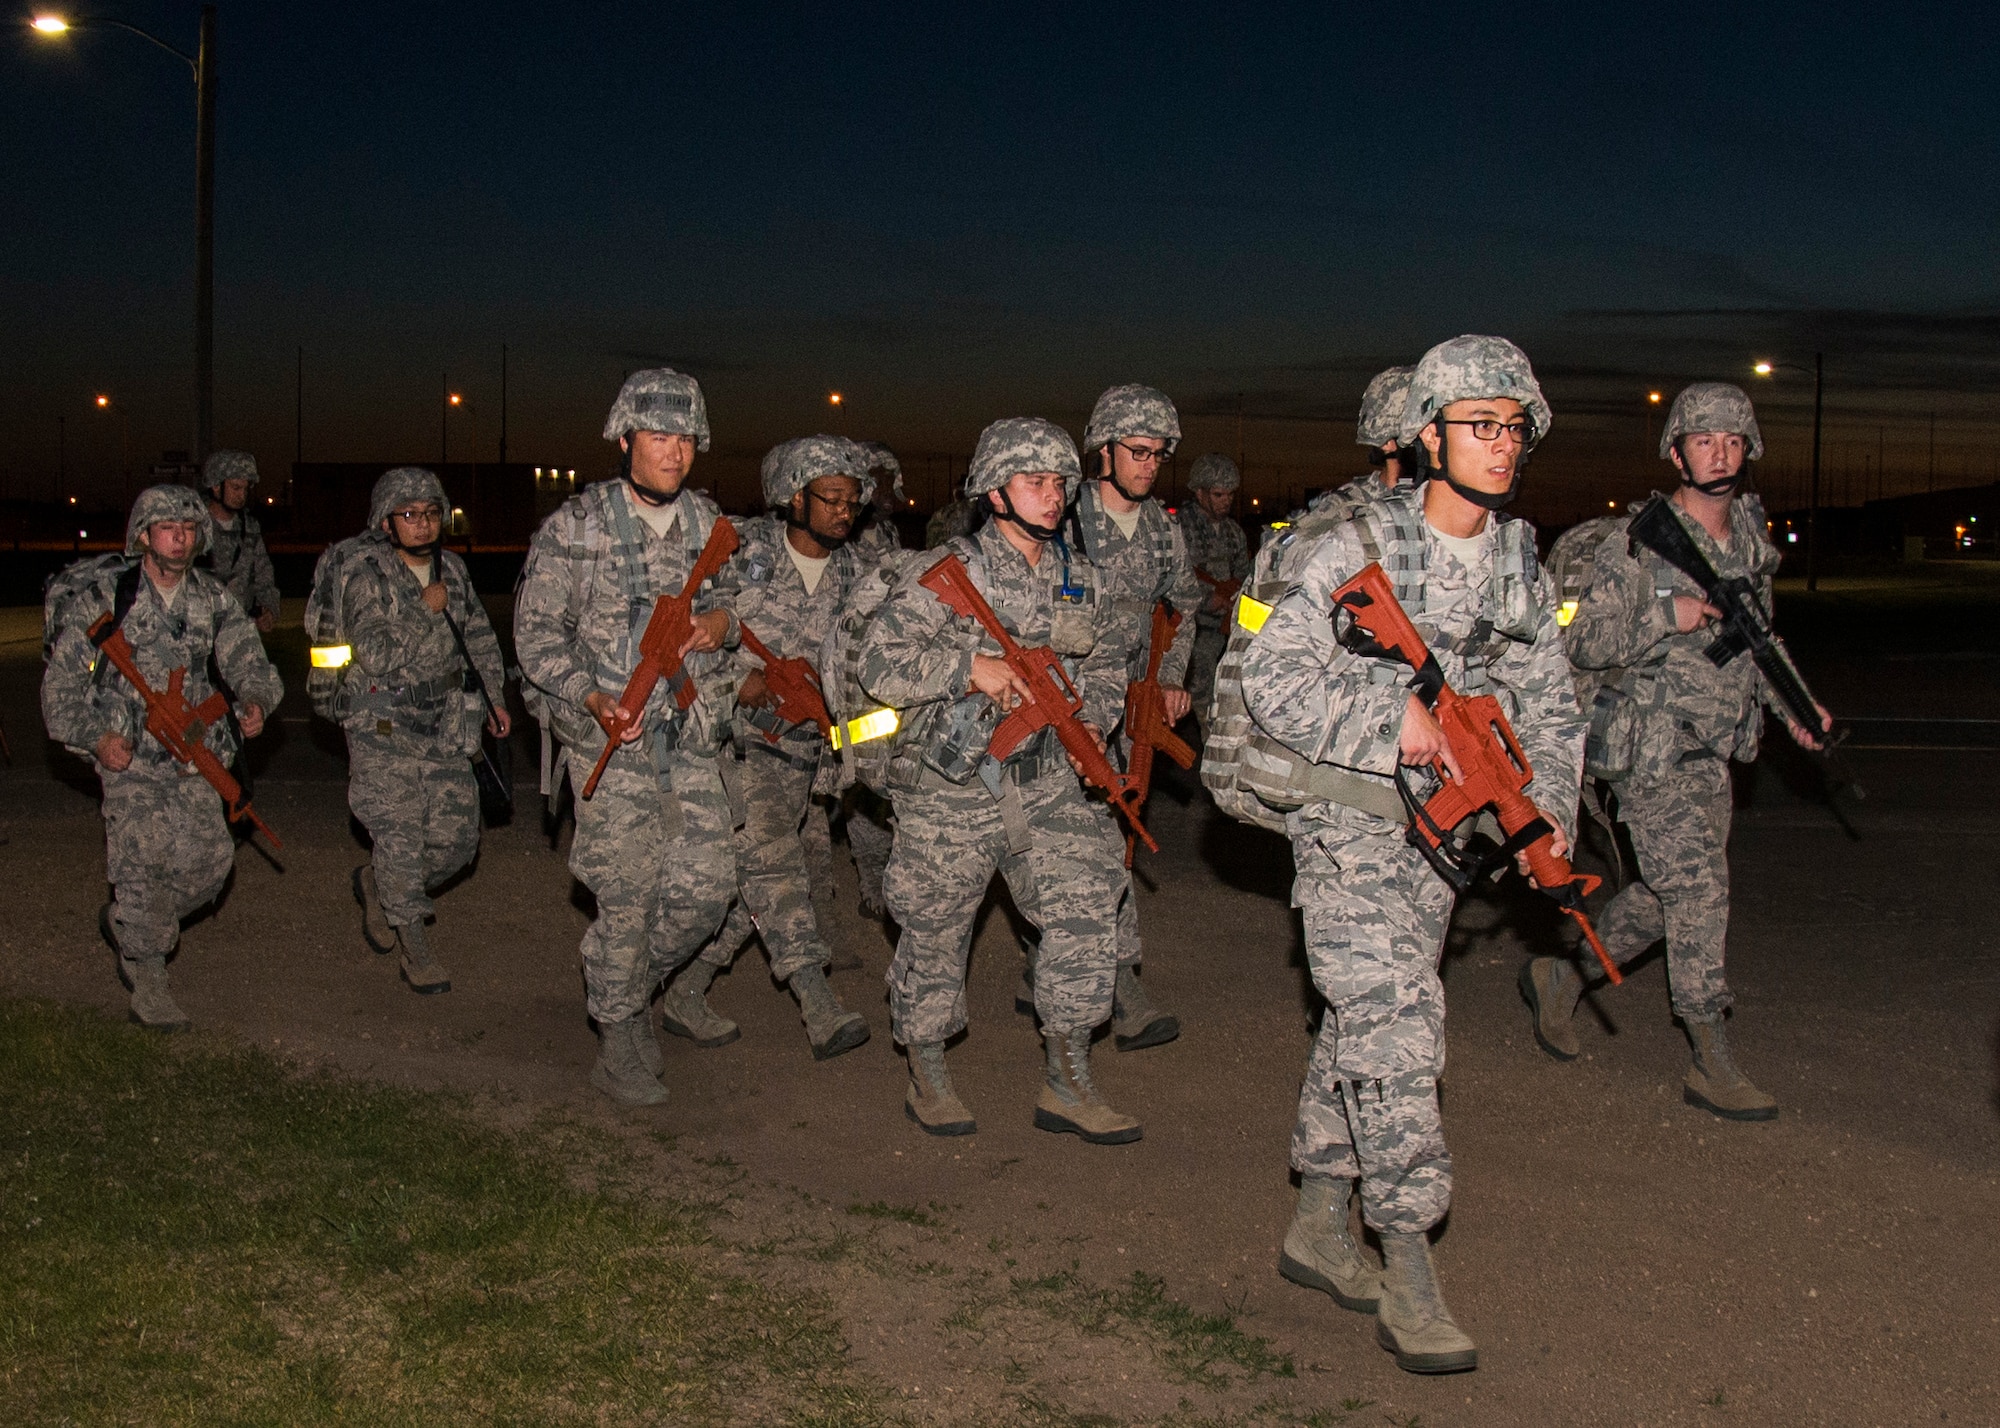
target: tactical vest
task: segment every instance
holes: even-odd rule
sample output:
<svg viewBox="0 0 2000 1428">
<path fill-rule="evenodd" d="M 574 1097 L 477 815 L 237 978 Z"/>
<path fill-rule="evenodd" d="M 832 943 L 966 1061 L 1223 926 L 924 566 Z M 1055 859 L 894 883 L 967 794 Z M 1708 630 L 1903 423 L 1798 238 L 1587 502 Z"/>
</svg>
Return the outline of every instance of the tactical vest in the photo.
<svg viewBox="0 0 2000 1428">
<path fill-rule="evenodd" d="M 1420 486 L 1362 503 L 1347 520 L 1306 518 L 1266 542 L 1239 597 L 1223 655 L 1218 663 L 1200 777 L 1222 810 L 1240 821 L 1283 832 L 1286 813 L 1312 802 L 1336 802 L 1400 822 L 1407 819 L 1399 797 L 1387 781 L 1331 764 L 1314 764 L 1258 727 L 1241 691 L 1243 656 L 1270 611 L 1297 582 L 1298 573 L 1329 533 L 1346 524 L 1355 530 L 1367 561 L 1382 565 L 1398 600 L 1428 643 L 1437 633 L 1422 613 L 1427 557 Z M 1533 639 L 1542 613 L 1534 590 L 1539 571 L 1531 524 L 1496 513 L 1496 547 L 1487 609 L 1471 634 L 1450 648 L 1466 662 L 1459 692 L 1472 696 L 1490 691 L 1486 665 L 1511 642 Z M 1409 671 L 1396 662 L 1375 661 L 1368 676 L 1373 683 L 1407 680 Z"/>
<path fill-rule="evenodd" d="M 1175 569 L 1174 526 L 1163 507 L 1151 499 L 1141 504 L 1133 540 L 1142 542 L 1152 563 L 1155 583 L 1151 592 L 1145 597 L 1107 596 L 1101 603 L 1116 603 L 1124 614 L 1136 614 L 1148 622 L 1154 605 L 1172 591 Z M 1075 548 L 1089 561 L 1097 561 L 1100 551 L 1092 548 L 1093 533 L 1085 528 L 1100 522 L 1104 528 L 1113 524 L 1103 505 L 1100 491 L 1085 511 L 1085 495 L 1080 487 L 1078 497 L 1066 508 L 1063 524 Z M 1101 547 L 1101 530 L 1095 534 Z"/>
</svg>

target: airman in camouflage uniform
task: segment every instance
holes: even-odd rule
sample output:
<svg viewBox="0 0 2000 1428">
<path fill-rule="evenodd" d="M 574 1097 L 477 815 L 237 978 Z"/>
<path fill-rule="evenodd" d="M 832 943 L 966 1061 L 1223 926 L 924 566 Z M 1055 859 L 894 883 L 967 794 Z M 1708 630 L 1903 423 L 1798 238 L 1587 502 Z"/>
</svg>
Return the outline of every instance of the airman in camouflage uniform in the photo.
<svg viewBox="0 0 2000 1428">
<path fill-rule="evenodd" d="M 482 835 L 479 799 L 469 760 L 478 750 L 486 708 L 460 650 L 460 635 L 496 708 L 489 722 L 496 738 L 510 732 L 504 701 L 504 667 L 496 635 L 460 556 L 443 548 L 440 539 L 450 503 L 434 472 L 401 466 L 384 473 L 372 491 L 367 529 L 325 556 L 338 584 L 330 593 L 351 655 L 335 703 L 350 752 L 349 805 L 372 839 L 371 858 L 352 872 L 353 893 L 363 912 L 363 937 L 377 953 L 398 952 L 402 977 L 414 992 L 433 995 L 451 990 L 449 974 L 431 952 L 426 924 L 436 910 L 429 894 L 474 861 Z"/>
<path fill-rule="evenodd" d="M 213 544 L 202 562 L 247 611 L 260 634 L 269 634 L 274 628 L 281 601 L 274 570 L 257 518 L 249 508 L 250 493 L 260 478 L 252 455 L 236 450 L 216 450 L 204 460 L 202 481 L 214 530 Z"/>
<path fill-rule="evenodd" d="M 970 535 L 980 522 L 980 514 L 975 499 L 965 493 L 961 482 L 961 489 L 934 513 L 926 525 L 925 545 L 927 549 L 940 548 L 952 539 Z"/>
<path fill-rule="evenodd" d="M 194 705 L 210 697 L 210 655 L 236 697 L 235 724 L 253 738 L 283 697 L 283 686 L 242 607 L 210 573 L 191 567 L 212 538 L 212 522 L 203 499 L 186 487 L 162 484 L 141 492 L 128 519 L 124 557 L 94 557 L 71 567 L 53 582 L 45 630 L 44 722 L 50 736 L 96 768 L 103 788 L 107 872 L 114 896 L 100 913 L 99 930 L 116 953 L 135 1021 L 153 1029 L 178 1030 L 189 1022 L 170 994 L 166 961 L 178 942 L 181 919 L 220 896 L 232 871 L 236 846 L 216 791 L 191 767 L 181 767 L 146 729 L 145 702 L 85 633 L 104 613 L 116 613 L 141 674 L 157 690 L 166 691 L 172 673 L 184 670 L 183 694 Z M 206 745 L 226 764 L 234 760 L 238 737 L 229 720 L 219 720 L 206 730 Z"/>
<path fill-rule="evenodd" d="M 1063 525 L 1071 547 L 1082 553 L 1096 570 L 1099 584 L 1097 634 L 1099 648 L 1123 658 L 1128 682 L 1143 678 L 1149 651 L 1153 607 L 1163 599 L 1185 613 L 1200 606 L 1206 589 L 1197 581 L 1178 525 L 1150 493 L 1181 435 L 1177 411 L 1163 392 L 1134 383 L 1109 389 L 1099 397 L 1085 431 L 1085 458 L 1094 470 L 1072 500 Z M 1120 1052 L 1142 1049 L 1176 1040 L 1180 1029 L 1177 1016 L 1151 1002 L 1137 972 L 1144 952 L 1129 871 L 1123 875 L 1118 927 L 1119 964 L 1115 987 L 1114 1044 Z M 1195 622 L 1183 619 L 1158 671 L 1169 726 L 1187 715 L 1191 702 L 1183 683 L 1195 635 Z M 1019 1002 L 1032 1006 L 1032 970 Z M 1129 744 L 1120 737 L 1119 754 L 1129 758 Z"/>
<path fill-rule="evenodd" d="M 623 1105 L 663 1101 L 660 1051 L 648 1020 L 651 995 L 671 971 L 698 951 L 720 928 L 737 885 L 730 838 L 733 820 L 715 758 L 734 704 L 720 649 L 737 643 L 739 628 L 730 610 L 736 576 L 727 568 L 699 592 L 685 666 L 698 695 L 684 713 L 663 678 L 639 718 L 628 719 L 616 702 L 637 662 L 639 640 L 659 596 L 679 594 L 720 512 L 707 496 L 684 486 L 696 452 L 709 449 L 709 427 L 701 389 L 691 377 L 664 368 L 636 371 L 622 387 L 603 431 L 622 450 L 621 478 L 588 486 L 544 522 L 532 542 L 516 598 L 515 637 L 521 669 L 547 710 L 579 791 L 607 736 L 621 740 L 592 798 L 579 798 L 570 869 L 596 896 L 597 916 L 581 943 L 589 1012 L 599 1026 L 600 1048 L 592 1083 Z"/>
<path fill-rule="evenodd" d="M 1042 940 L 1033 998 L 1046 1043 L 1047 1073 L 1035 1115 L 1036 1126 L 1106 1144 L 1137 1140 L 1141 1126 L 1105 1103 L 1091 1081 L 1088 1060 L 1092 1031 L 1111 1016 L 1123 847 L 1104 803 L 1087 799 L 1052 729 L 1036 733 L 1000 762 L 986 752 L 994 724 L 1028 695 L 990 637 L 913 579 L 895 584 L 859 637 L 859 681 L 869 697 L 904 712 L 888 776 L 900 826 L 884 884 L 889 910 L 903 931 L 887 978 L 895 1037 L 907 1048 L 910 1068 L 906 1113 L 932 1135 L 970 1134 L 976 1123 L 950 1086 L 943 1043 L 966 1027 L 964 976 L 974 920 L 995 870 L 1006 878 L 1018 906 L 1041 924 Z M 1035 418 L 994 422 L 978 439 L 966 485 L 995 518 L 948 547 L 1022 646 L 1047 645 L 1068 660 L 1090 725 L 1112 728 L 1122 710 L 1126 656 L 1095 637 L 1096 574 L 1083 554 L 1068 547 L 1059 532 L 1062 510 L 1081 477 L 1075 445 L 1059 428 Z"/>
<path fill-rule="evenodd" d="M 1248 578 L 1252 567 L 1244 531 L 1231 512 L 1242 479 L 1235 463 L 1220 453 L 1208 453 L 1194 463 L 1187 482 L 1191 500 L 1179 513 L 1179 521 L 1193 568 L 1205 579 L 1202 599 L 1195 611 L 1196 634 L 1188 665 L 1187 688 L 1194 714 L 1205 723 L 1213 691 L 1215 669 L 1226 645 L 1231 601 L 1219 587 Z"/>
<path fill-rule="evenodd" d="M 1406 840 L 1404 823 L 1363 805 L 1396 807 L 1389 781 L 1397 765 L 1427 766 L 1447 748 L 1440 727 L 1408 685 L 1408 668 L 1363 656 L 1337 639 L 1330 594 L 1372 561 L 1380 560 L 1455 690 L 1499 695 L 1537 773 L 1530 793 L 1565 840 L 1573 831 L 1582 729 L 1547 578 L 1537 568 L 1532 529 L 1491 515 L 1513 495 L 1528 444 L 1548 427 L 1549 412 L 1524 355 L 1501 338 L 1459 337 L 1430 351 L 1416 372 L 1402 421 L 1402 443 L 1422 442 L 1434 475 L 1426 488 L 1388 495 L 1321 539 L 1246 651 L 1243 694 L 1261 728 L 1303 757 L 1351 775 L 1355 801 L 1311 801 L 1288 816 L 1312 977 L 1328 1003 L 1302 1092 L 1291 1161 L 1302 1177 L 1298 1211 L 1279 1264 L 1288 1279 L 1328 1292 L 1347 1308 L 1377 1311 L 1379 1340 L 1411 1372 L 1451 1372 L 1476 1366 L 1476 1351 L 1443 1305 L 1426 1237 L 1451 1204 L 1451 1164 L 1441 1128 L 1437 1088 L 1444 1066 L 1444 1006 L 1438 964 L 1453 902 L 1452 890 Z M 1363 1219 L 1384 1241 L 1385 1269 L 1378 1274 L 1350 1237 L 1349 1203 L 1358 1178 Z"/>
<path fill-rule="evenodd" d="M 707 1006 L 706 990 L 754 932 L 762 935 L 774 978 L 789 985 L 800 1004 L 813 1055 L 823 1060 L 862 1045 L 870 1035 L 865 1018 L 841 1006 L 826 979 L 833 956 L 814 915 L 801 829 L 822 821 L 811 799 L 817 775 L 832 753 L 816 721 L 789 722 L 780 718 L 759 658 L 740 647 L 729 671 L 737 686 L 731 742 L 720 762 L 723 783 L 744 821 L 733 837 L 739 896 L 720 933 L 671 984 L 661 1012 L 665 1029 L 709 1048 L 736 1040 L 739 1028 Z M 770 515 L 742 522 L 735 565 L 737 619 L 780 659 L 804 658 L 816 668 L 822 643 L 861 571 L 861 560 L 844 539 L 872 492 L 865 454 L 845 437 L 819 436 L 785 444 L 761 484 Z"/>
<path fill-rule="evenodd" d="M 1592 572 L 1566 633 L 1570 660 L 1579 671 L 1597 673 L 1601 686 L 1592 709 L 1591 766 L 1612 779 L 1643 879 L 1627 884 L 1596 921 L 1613 960 L 1625 963 L 1665 938 L 1673 1008 L 1686 1027 L 1694 1053 L 1683 1094 L 1690 1103 L 1732 1120 L 1775 1118 L 1779 1106 L 1733 1064 L 1722 1021 L 1733 1002 L 1724 974 L 1729 888 L 1726 848 L 1732 813 L 1728 760 L 1754 761 L 1761 731 L 1760 703 L 1772 703 L 1795 741 L 1812 748 L 1814 738 L 1791 723 L 1752 660 L 1742 655 L 1719 667 L 1705 657 L 1717 613 L 1691 578 L 1629 542 L 1627 520 L 1612 522 L 1596 549 Z M 1680 474 L 1672 505 L 1690 537 L 1724 578 L 1750 578 L 1768 611 L 1779 557 L 1767 536 L 1762 503 L 1742 487 L 1748 467 L 1764 450 L 1751 403 L 1741 389 L 1724 383 L 1694 383 L 1678 395 L 1669 413 L 1659 448 Z M 1522 973 L 1540 1044 L 1561 1060 L 1580 1054 L 1572 1022 L 1583 978 L 1567 961 L 1538 957 Z"/>
</svg>

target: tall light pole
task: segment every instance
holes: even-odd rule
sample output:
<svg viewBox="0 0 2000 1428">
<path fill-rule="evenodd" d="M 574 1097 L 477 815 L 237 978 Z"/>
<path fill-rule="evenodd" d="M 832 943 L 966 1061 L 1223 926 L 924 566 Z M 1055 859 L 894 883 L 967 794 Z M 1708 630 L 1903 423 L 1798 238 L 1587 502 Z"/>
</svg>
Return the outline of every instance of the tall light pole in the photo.
<svg viewBox="0 0 2000 1428">
<path fill-rule="evenodd" d="M 197 52 L 192 55 L 138 27 L 111 17 L 87 17 L 71 20 L 49 12 L 38 13 L 29 24 L 36 33 L 51 38 L 86 29 L 117 29 L 136 35 L 188 64 L 196 87 L 196 180 L 195 365 L 196 409 L 193 460 L 199 464 L 211 450 L 213 429 L 213 201 L 217 39 L 217 11 L 214 3 L 201 6 Z"/>
<path fill-rule="evenodd" d="M 1814 404 L 1810 484 L 1807 536 L 1807 591 L 1817 591 L 1816 553 L 1816 519 L 1820 503 L 1823 405 L 1823 353 L 1815 352 L 1812 373 L 1814 380 Z M 1752 367 L 1757 376 L 1769 378 L 1776 370 L 1785 369 L 1803 373 L 1807 370 L 1798 364 L 1761 361 Z"/>
</svg>

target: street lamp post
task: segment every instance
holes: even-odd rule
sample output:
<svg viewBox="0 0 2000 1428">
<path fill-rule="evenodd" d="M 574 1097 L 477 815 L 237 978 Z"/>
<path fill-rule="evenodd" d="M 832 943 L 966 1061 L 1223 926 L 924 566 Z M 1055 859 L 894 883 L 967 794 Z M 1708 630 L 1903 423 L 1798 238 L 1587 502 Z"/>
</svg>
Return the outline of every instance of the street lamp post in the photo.
<svg viewBox="0 0 2000 1428">
<path fill-rule="evenodd" d="M 1812 373 L 1814 380 L 1814 406 L 1807 534 L 1807 591 L 1817 591 L 1816 533 L 1817 513 L 1820 505 L 1823 401 L 1823 352 L 1815 352 Z M 1781 368 L 1803 373 L 1807 370 L 1799 364 L 1760 361 L 1752 368 L 1757 375 L 1768 378 Z"/>
<path fill-rule="evenodd" d="M 196 88 L 196 197 L 195 350 L 196 406 L 194 460 L 199 463 L 211 450 L 213 434 L 213 201 L 217 41 L 217 7 L 206 3 L 201 7 L 198 50 L 193 56 L 139 27 L 111 17 L 86 17 L 70 21 L 52 13 L 37 14 L 29 25 L 36 33 L 53 38 L 78 29 L 118 29 L 136 35 L 189 65 Z"/>
</svg>

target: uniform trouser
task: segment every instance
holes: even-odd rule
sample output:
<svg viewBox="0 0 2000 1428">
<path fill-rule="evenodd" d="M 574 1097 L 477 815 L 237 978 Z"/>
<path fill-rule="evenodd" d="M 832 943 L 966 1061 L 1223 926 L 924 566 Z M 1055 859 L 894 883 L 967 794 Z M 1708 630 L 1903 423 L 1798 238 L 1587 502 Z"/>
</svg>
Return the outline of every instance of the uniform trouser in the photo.
<svg viewBox="0 0 2000 1428">
<path fill-rule="evenodd" d="M 166 957 L 177 941 L 181 919 L 221 894 L 233 867 L 236 846 L 224 817 L 220 798 L 204 778 L 150 766 L 144 769 L 102 773 L 107 875 L 113 887 L 112 924 L 123 956 L 135 962 Z"/>
<path fill-rule="evenodd" d="M 1734 1003 L 1725 979 L 1724 961 L 1729 905 L 1728 839 L 1733 808 L 1727 763 L 1717 758 L 1701 758 L 1677 765 L 1660 781 L 1629 779 L 1618 784 L 1619 816 L 1628 829 L 1637 858 L 1640 879 L 1623 888 L 1596 921 L 1599 932 L 1615 962 L 1628 962 L 1664 936 L 1673 1010 L 1683 1020 L 1716 1018 Z"/>
<path fill-rule="evenodd" d="M 884 880 L 885 903 L 902 931 L 887 977 L 895 1038 L 905 1045 L 944 1041 L 966 1026 L 965 971 L 976 915 L 995 871 L 1003 874 L 1017 903 L 1043 929 L 1033 992 L 1042 1027 L 1054 1034 L 1098 1026 L 1110 1018 L 1117 953 L 1115 932 L 1121 863 L 1107 808 L 1087 801 L 1069 768 L 1060 765 L 1017 787 L 1030 839 L 1026 853 L 1011 853 L 1000 806 L 982 784 L 897 790 L 895 801 L 898 829 Z"/>
<path fill-rule="evenodd" d="M 799 833 L 808 885 L 814 898 L 824 898 L 830 895 L 833 885 L 832 822 L 837 806 L 837 801 L 827 795 L 813 795 Z"/>
<path fill-rule="evenodd" d="M 1443 992 L 1437 966 L 1453 902 L 1451 890 L 1405 840 L 1399 826 L 1357 811 L 1338 808 L 1332 821 L 1294 819 L 1295 905 L 1302 910 L 1311 975 L 1328 1004 L 1309 1063 L 1292 1142 L 1291 1164 L 1303 1174 L 1359 1178 L 1364 1222 L 1378 1231 L 1424 1231 L 1443 1218 L 1451 1199 L 1451 1161 L 1442 1133 L 1437 1087 L 1445 1062 Z"/>
<path fill-rule="evenodd" d="M 810 798 L 816 767 L 799 767 L 787 758 L 817 758 L 818 737 L 807 743 L 793 738 L 765 748 L 761 736 L 753 736 L 740 760 L 727 751 L 718 759 L 723 785 L 745 820 L 733 837 L 739 899 L 730 910 L 720 933 L 701 951 L 701 959 L 717 967 L 727 967 L 753 932 L 761 933 L 774 978 L 782 982 L 808 966 L 826 966 L 833 956 L 814 918 L 801 827 L 820 817 Z"/>
<path fill-rule="evenodd" d="M 888 801 L 864 785 L 856 784 L 848 790 L 844 800 L 847 811 L 846 829 L 862 901 L 878 905 L 883 902 L 883 879 L 894 841 L 894 816 Z"/>
<path fill-rule="evenodd" d="M 466 756 L 443 751 L 434 740 L 399 729 L 385 736 L 369 729 L 350 729 L 347 734 L 350 758 L 349 806 L 368 831 L 373 844 L 372 861 L 378 898 L 387 921 L 398 928 L 420 923 L 435 911 L 428 893 L 472 862 L 480 848 L 481 820 L 477 787 Z"/>
<path fill-rule="evenodd" d="M 729 806 L 713 755 L 674 750 L 658 755 L 644 737 L 614 754 L 592 798 L 576 800 L 577 825 L 570 863 L 571 872 L 596 896 L 597 914 L 581 943 L 588 1011 L 600 1024 L 626 1020 L 647 1012 L 653 992 L 672 970 L 700 950 L 722 924 L 736 885 Z M 572 765 L 570 773 L 579 788 L 584 774 Z"/>
<path fill-rule="evenodd" d="M 1191 699 L 1191 710 L 1205 731 L 1209 720 L 1209 708 L 1213 695 L 1215 672 L 1227 642 L 1228 628 L 1226 624 L 1201 622 L 1198 626 L 1190 657 L 1186 679 L 1186 687 Z"/>
</svg>

